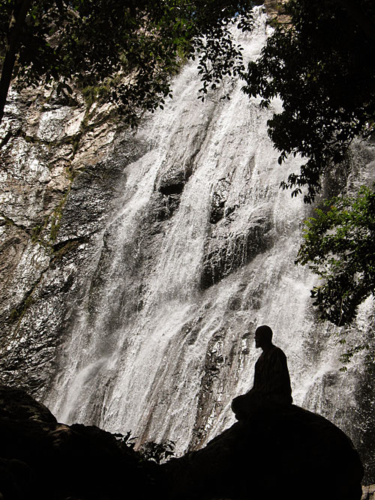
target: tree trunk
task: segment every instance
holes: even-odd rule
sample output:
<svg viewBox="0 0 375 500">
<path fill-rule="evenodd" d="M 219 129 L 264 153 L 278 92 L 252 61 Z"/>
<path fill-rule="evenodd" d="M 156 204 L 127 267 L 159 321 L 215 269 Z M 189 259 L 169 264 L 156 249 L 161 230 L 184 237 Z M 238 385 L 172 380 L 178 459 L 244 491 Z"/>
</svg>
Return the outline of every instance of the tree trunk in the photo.
<svg viewBox="0 0 375 500">
<path fill-rule="evenodd" d="M 3 117 L 6 100 L 12 78 L 19 42 L 26 16 L 31 6 L 32 0 L 23 0 L 15 20 L 14 26 L 11 27 L 9 41 L 3 65 L 0 83 L 0 124 Z"/>
</svg>

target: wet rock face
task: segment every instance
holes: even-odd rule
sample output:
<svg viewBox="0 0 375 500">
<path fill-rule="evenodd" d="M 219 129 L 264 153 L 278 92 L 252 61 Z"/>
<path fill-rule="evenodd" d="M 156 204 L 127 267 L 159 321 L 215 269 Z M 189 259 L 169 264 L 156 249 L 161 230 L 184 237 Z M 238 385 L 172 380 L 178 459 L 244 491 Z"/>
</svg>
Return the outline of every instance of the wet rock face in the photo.
<svg viewBox="0 0 375 500">
<path fill-rule="evenodd" d="M 178 195 L 182 193 L 185 184 L 188 178 L 186 171 L 174 169 L 161 176 L 159 183 L 159 191 L 166 196 L 171 195 Z"/>
<path fill-rule="evenodd" d="M 229 206 L 227 204 L 228 198 L 231 185 L 231 176 L 227 176 L 220 180 L 217 184 L 212 195 L 212 198 L 210 214 L 210 224 L 216 224 L 220 221 L 225 217 L 229 216 L 239 205 Z"/>
<path fill-rule="evenodd" d="M 251 194 L 241 192 L 234 198 L 230 196 L 234 174 L 233 171 L 217 183 L 212 192 L 209 221 L 210 225 L 205 245 L 203 268 L 201 278 L 201 288 L 204 290 L 217 283 L 237 270 L 246 265 L 259 254 L 271 248 L 273 239 L 271 216 L 268 212 L 267 207 L 262 207 L 262 210 L 255 210 L 249 213 L 244 210 Z M 244 218 L 248 223 L 243 224 Z M 238 221 L 242 221 L 240 228 Z"/>
<path fill-rule="evenodd" d="M 0 198 L 0 321 L 3 326 L 0 343 L 2 380 L 7 383 L 22 385 L 40 397 L 48 391 L 48 383 L 56 365 L 56 348 L 63 338 L 63 332 L 69 322 L 69 307 L 79 296 L 80 285 L 76 278 L 82 266 L 88 266 L 92 256 L 92 242 L 97 239 L 118 197 L 122 195 L 122 188 L 125 181 L 124 168 L 144 151 L 142 144 L 132 140 L 130 145 L 125 133 L 116 142 L 114 125 L 104 119 L 102 111 L 89 113 L 83 101 L 68 102 L 54 95 L 49 99 L 41 93 L 33 95 L 33 104 L 26 105 L 31 97 L 27 94 L 22 96 L 12 94 L 0 132 L 2 137 L 0 175 L 2 187 Z M 93 125 L 85 130 L 84 118 Z"/>
<path fill-rule="evenodd" d="M 214 230 L 207 243 L 204 259 L 204 265 L 201 280 L 201 285 L 202 289 L 206 289 L 247 264 L 259 254 L 271 246 L 272 242 L 271 233 L 272 226 L 266 218 L 261 217 L 249 223 L 248 230 L 244 233 L 240 233 L 235 235 L 229 234 L 230 228 L 224 231 Z"/>
<path fill-rule="evenodd" d="M 155 190 L 160 196 L 156 195 L 157 203 L 160 207 L 157 211 L 157 218 L 160 220 L 170 219 L 179 207 L 182 192 L 192 173 L 191 168 L 180 168 L 174 167 L 160 175 L 156 182 Z"/>
</svg>

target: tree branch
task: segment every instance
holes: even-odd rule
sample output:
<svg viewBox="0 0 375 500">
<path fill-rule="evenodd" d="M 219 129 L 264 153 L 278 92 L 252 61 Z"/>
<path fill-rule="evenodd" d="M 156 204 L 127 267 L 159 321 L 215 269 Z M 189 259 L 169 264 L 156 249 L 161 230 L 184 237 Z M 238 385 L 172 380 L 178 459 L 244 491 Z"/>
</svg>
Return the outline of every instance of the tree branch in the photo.
<svg viewBox="0 0 375 500">
<path fill-rule="evenodd" d="M 0 124 L 3 117 L 5 104 L 13 74 L 13 71 L 16 59 L 17 49 L 24 24 L 26 16 L 31 6 L 32 0 L 23 0 L 22 2 L 13 26 L 11 21 L 10 38 L 5 57 L 0 82 Z"/>
</svg>

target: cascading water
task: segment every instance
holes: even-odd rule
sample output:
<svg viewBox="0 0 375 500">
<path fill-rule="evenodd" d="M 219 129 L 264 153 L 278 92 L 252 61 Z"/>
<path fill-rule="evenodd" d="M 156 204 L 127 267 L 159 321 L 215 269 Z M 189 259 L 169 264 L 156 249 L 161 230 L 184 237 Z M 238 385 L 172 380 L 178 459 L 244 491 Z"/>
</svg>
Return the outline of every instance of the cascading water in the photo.
<svg viewBox="0 0 375 500">
<path fill-rule="evenodd" d="M 259 324 L 269 324 L 275 332 L 275 343 L 287 353 L 295 403 L 323 413 L 353 435 L 353 415 L 356 411 L 356 389 L 361 371 L 359 353 L 345 373 L 340 371 L 340 350 L 332 327 L 316 322 L 308 293 L 316 280 L 308 271 L 293 264 L 301 239 L 302 220 L 311 214 L 311 209 L 279 188 L 280 182 L 300 166 L 297 158 L 280 167 L 277 162 L 278 155 L 267 136 L 266 122 L 280 103 L 275 101 L 269 110 L 260 109 L 257 99 L 249 99 L 241 91 L 241 82 L 224 84 L 232 99 L 220 100 L 220 91 L 211 94 L 203 104 L 196 98 L 200 85 L 194 64 L 188 64 L 174 82 L 174 97 L 163 110 L 145 119 L 134 139 L 143 144 L 145 153 L 125 169 L 126 182 L 121 203 L 98 240 L 95 258 L 82 273 L 81 299 L 78 305 L 72 305 L 76 319 L 60 350 L 58 369 L 46 402 L 60 421 L 95 424 L 110 431 L 131 432 L 140 443 L 146 440 L 174 440 L 179 453 L 201 445 L 235 421 L 230 408 L 231 399 L 251 388 L 254 364 L 258 355 L 253 344 L 253 330 Z M 257 58 L 267 36 L 266 15 L 259 13 L 254 31 L 239 40 L 245 48 L 245 59 Z M 361 313 L 362 317 L 371 306 L 367 302 Z"/>
</svg>

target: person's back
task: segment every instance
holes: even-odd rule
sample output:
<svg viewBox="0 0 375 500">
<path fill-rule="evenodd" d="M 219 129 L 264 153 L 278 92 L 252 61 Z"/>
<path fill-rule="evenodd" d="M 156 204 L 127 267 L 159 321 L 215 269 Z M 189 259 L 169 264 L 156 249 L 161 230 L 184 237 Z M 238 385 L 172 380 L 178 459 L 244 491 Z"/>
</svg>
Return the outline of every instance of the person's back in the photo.
<svg viewBox="0 0 375 500">
<path fill-rule="evenodd" d="M 263 352 L 256 363 L 254 379 L 253 391 L 262 394 L 265 399 L 272 399 L 281 403 L 290 404 L 292 403 L 291 387 L 289 374 L 286 357 L 282 350 L 272 344 L 269 350 Z"/>
<path fill-rule="evenodd" d="M 272 343 L 272 329 L 266 325 L 257 328 L 255 335 L 256 348 L 262 348 L 263 352 L 256 362 L 253 387 L 247 394 L 235 398 L 232 402 L 232 408 L 238 420 L 247 418 L 255 412 L 261 409 L 277 409 L 292 404 L 292 394 L 289 374 L 286 357 L 283 351 Z"/>
</svg>

